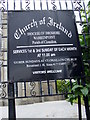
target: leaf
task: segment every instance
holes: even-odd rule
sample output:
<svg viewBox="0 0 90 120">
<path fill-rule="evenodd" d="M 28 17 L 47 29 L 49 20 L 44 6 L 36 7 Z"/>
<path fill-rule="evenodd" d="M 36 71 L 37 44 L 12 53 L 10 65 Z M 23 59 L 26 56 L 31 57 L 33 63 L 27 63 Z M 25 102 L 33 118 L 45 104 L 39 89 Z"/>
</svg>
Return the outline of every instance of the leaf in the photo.
<svg viewBox="0 0 90 120">
<path fill-rule="evenodd" d="M 90 89 L 90 84 L 85 85 Z"/>
<path fill-rule="evenodd" d="M 82 88 L 84 86 L 80 85 L 76 85 L 71 89 L 74 91 L 79 88 Z"/>
<path fill-rule="evenodd" d="M 84 87 L 85 88 L 81 89 L 82 94 L 85 96 L 88 94 L 88 88 Z"/>
<path fill-rule="evenodd" d="M 85 17 L 87 16 L 83 15 L 80 17 L 87 18 Z"/>
</svg>

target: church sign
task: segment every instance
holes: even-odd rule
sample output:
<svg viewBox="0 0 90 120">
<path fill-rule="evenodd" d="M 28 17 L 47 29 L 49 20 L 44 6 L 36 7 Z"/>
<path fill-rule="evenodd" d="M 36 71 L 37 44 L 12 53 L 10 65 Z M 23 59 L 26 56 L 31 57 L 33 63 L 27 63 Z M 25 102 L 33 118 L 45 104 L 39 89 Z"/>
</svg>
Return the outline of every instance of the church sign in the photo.
<svg viewBox="0 0 90 120">
<path fill-rule="evenodd" d="M 42 10 L 44 11 L 36 10 L 34 11 L 9 11 L 8 14 L 8 74 L 9 80 L 20 81 L 27 80 L 25 81 L 30 81 L 49 80 L 60 79 L 73 78 L 81 76 L 82 71 L 81 58 L 81 53 L 78 35 L 76 27 L 75 20 L 74 12 L 72 10 L 66 11 L 61 10 L 53 11 Z"/>
</svg>

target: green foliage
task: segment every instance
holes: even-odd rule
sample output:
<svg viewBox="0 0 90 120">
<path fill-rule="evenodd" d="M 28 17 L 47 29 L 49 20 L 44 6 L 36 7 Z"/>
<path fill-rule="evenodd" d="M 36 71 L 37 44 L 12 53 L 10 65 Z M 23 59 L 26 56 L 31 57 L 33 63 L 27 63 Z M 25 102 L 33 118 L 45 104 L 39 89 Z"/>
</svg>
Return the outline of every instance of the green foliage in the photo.
<svg viewBox="0 0 90 120">
<path fill-rule="evenodd" d="M 74 84 L 73 82 L 72 93 L 74 94 L 69 94 L 68 97 L 68 101 L 71 102 L 72 105 L 75 99 L 76 100 L 78 98 L 78 94 L 80 97 L 85 96 L 85 97 L 88 96 L 90 102 L 90 84 L 86 84 L 83 88 L 83 85 L 80 84 L 79 86 L 76 81 Z"/>
<path fill-rule="evenodd" d="M 81 10 L 81 16 L 84 21 L 83 20 L 82 27 L 82 34 L 83 32 L 85 36 L 81 35 L 79 35 L 80 42 L 81 46 L 85 46 L 86 44 L 85 43 L 85 39 L 87 43 L 87 47 L 86 48 L 84 47 L 82 50 L 82 56 L 84 63 L 84 70 L 86 78 L 86 84 L 84 87 L 81 83 L 81 82 L 80 80 L 80 85 L 78 85 L 78 83 L 76 81 L 72 83 L 72 88 L 71 90 L 70 81 L 64 82 L 66 81 L 57 81 L 58 91 L 61 93 L 67 93 L 65 92 L 70 93 L 72 94 L 68 94 L 68 101 L 71 102 L 72 105 L 75 100 L 77 101 L 79 95 L 82 99 L 82 96 L 86 96 L 84 97 L 88 96 L 89 100 L 89 105 L 90 103 L 90 80 L 86 77 L 90 76 L 90 63 L 88 62 L 84 62 L 90 60 L 90 33 L 89 35 L 90 29 L 90 2 L 89 0 L 88 7 L 89 8 L 88 11 L 87 10 L 85 14 L 85 11 L 83 10 Z M 86 15 L 87 13 L 88 19 L 88 24 L 86 20 Z"/>
<path fill-rule="evenodd" d="M 79 95 L 80 97 L 84 96 L 86 97 L 87 95 L 89 99 L 89 104 L 90 102 L 90 83 L 85 85 L 86 86 L 81 85 L 81 81 L 80 80 L 80 85 L 78 85 L 77 81 L 72 82 L 72 90 L 71 87 L 70 82 L 68 79 L 67 81 L 61 80 L 57 80 L 57 86 L 59 93 L 72 93 L 67 95 L 69 96 L 65 96 L 68 101 L 72 104 L 75 102 L 73 101 L 77 101 Z"/>
<path fill-rule="evenodd" d="M 87 47 L 82 49 L 82 55 L 83 61 L 87 61 L 90 60 L 90 2 L 89 0 L 88 7 L 88 11 L 86 11 L 86 14 L 84 10 L 81 10 L 81 16 L 83 20 L 82 29 L 82 33 L 86 34 L 84 35 L 86 36 L 80 35 L 79 36 L 81 46 L 85 46 L 85 41 L 86 39 Z M 84 62 L 84 68 L 85 74 L 86 76 L 90 76 L 90 63 L 88 62 Z M 88 23 L 87 24 L 86 15 L 87 14 Z M 87 81 L 89 81 L 88 78 Z"/>
<path fill-rule="evenodd" d="M 87 87 L 83 87 L 83 89 L 81 89 L 82 94 L 86 97 L 86 94 L 87 96 L 89 91 Z"/>
<path fill-rule="evenodd" d="M 57 86 L 59 93 L 66 93 L 68 90 L 68 84 L 63 80 L 57 80 Z"/>
<path fill-rule="evenodd" d="M 82 34 L 83 32 L 85 36 L 81 35 L 79 35 L 80 42 L 81 46 L 85 46 L 85 40 L 87 44 L 86 43 L 87 47 L 87 48 L 82 49 L 82 57 L 84 61 L 89 60 L 90 60 L 90 2 L 89 0 L 88 7 L 88 11 L 85 12 L 84 10 L 81 10 L 81 16 L 83 20 L 82 27 Z M 85 67 L 85 71 L 87 74 L 86 70 L 87 72 L 86 68 L 86 64 Z M 86 14 L 87 16 L 87 21 L 86 18 Z M 88 24 L 87 22 L 88 19 Z M 90 71 L 88 72 L 90 73 Z M 89 64 L 88 65 L 89 67 Z M 89 75 L 90 75 L 90 74 L 89 74 Z"/>
</svg>

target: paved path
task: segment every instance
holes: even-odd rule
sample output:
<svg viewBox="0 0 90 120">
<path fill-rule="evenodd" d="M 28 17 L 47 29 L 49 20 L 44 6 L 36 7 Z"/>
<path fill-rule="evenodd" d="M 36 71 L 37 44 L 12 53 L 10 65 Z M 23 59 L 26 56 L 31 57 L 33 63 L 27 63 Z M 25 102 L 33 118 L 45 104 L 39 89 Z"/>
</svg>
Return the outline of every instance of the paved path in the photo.
<svg viewBox="0 0 90 120">
<path fill-rule="evenodd" d="M 16 111 L 17 118 L 78 118 L 78 106 L 79 105 L 75 104 L 73 106 L 68 102 L 64 100 L 65 101 L 56 101 L 52 102 L 38 103 L 33 104 L 25 105 L 16 106 L 16 109 L 17 113 Z M 1 120 L 2 117 L 7 117 L 8 115 L 8 107 L 0 107 L 0 120 Z M 85 109 L 83 105 L 82 107 L 82 115 L 84 119 L 85 117 Z"/>
</svg>

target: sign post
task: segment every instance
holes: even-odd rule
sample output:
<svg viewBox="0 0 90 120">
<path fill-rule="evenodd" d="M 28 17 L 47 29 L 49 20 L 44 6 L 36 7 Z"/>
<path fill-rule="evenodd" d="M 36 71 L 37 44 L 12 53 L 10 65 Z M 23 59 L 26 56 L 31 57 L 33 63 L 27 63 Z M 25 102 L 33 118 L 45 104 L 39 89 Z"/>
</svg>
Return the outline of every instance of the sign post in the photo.
<svg viewBox="0 0 90 120">
<path fill-rule="evenodd" d="M 15 98 L 14 94 L 15 96 L 14 91 L 14 83 L 9 83 L 8 86 L 8 98 L 9 96 L 8 103 L 8 107 L 9 105 L 8 110 L 9 115 L 8 113 L 9 116 L 9 120 L 14 119 L 12 120 L 16 120 L 16 115 L 15 104 L 15 100 L 14 96 Z"/>
</svg>

